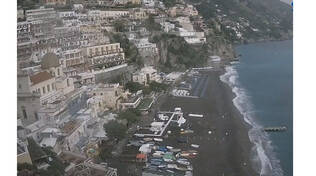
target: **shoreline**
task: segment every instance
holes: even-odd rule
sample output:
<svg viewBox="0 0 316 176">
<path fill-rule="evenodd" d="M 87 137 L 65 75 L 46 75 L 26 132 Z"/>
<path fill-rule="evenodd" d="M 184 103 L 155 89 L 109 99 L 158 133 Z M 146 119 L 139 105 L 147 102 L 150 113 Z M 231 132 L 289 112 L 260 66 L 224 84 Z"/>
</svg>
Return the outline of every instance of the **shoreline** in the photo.
<svg viewBox="0 0 316 176">
<path fill-rule="evenodd" d="M 183 98 L 175 97 L 168 97 L 167 101 L 162 106 L 162 110 L 169 110 L 177 106 L 182 107 L 184 113 L 201 113 L 206 114 L 205 119 L 192 119 L 185 116 L 192 124 L 192 128 L 194 131 L 194 135 L 189 137 L 190 143 L 200 144 L 199 152 L 200 154 L 193 163 L 194 171 L 194 175 L 234 175 L 253 176 L 258 174 L 253 167 L 252 160 L 252 150 L 254 145 L 250 140 L 248 133 L 251 128 L 249 124 L 245 122 L 242 115 L 234 105 L 233 100 L 236 96 L 230 87 L 230 86 L 220 80 L 221 75 L 225 74 L 225 70 L 222 66 L 220 69 L 204 73 L 208 77 L 206 81 L 206 90 L 202 98 L 193 100 L 193 99 L 188 100 Z M 167 141 L 169 144 L 177 146 L 178 144 L 171 139 Z M 209 130 L 213 131 L 211 135 L 207 133 Z M 224 114 L 225 118 L 221 118 Z"/>
</svg>

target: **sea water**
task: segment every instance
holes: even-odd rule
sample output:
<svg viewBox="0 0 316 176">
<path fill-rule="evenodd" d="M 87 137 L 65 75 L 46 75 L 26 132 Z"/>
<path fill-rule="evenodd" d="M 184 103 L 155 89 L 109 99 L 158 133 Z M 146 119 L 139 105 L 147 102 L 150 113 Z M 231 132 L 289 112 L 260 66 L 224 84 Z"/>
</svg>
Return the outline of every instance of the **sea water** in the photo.
<svg viewBox="0 0 316 176">
<path fill-rule="evenodd" d="M 226 73 L 221 76 L 221 81 L 228 83 L 237 97 L 233 100 L 235 105 L 240 111 L 244 117 L 244 120 L 252 126 L 249 132 L 250 140 L 254 143 L 253 154 L 253 162 L 255 167 L 260 175 L 276 175 L 293 176 L 293 156 L 292 152 L 293 148 L 293 95 L 293 51 L 292 40 L 288 41 L 259 43 L 244 45 L 240 45 L 236 47 L 237 54 L 241 54 L 240 61 L 231 65 L 226 67 Z M 269 133 L 263 132 L 262 128 L 272 126 L 286 126 L 288 131 Z"/>
</svg>

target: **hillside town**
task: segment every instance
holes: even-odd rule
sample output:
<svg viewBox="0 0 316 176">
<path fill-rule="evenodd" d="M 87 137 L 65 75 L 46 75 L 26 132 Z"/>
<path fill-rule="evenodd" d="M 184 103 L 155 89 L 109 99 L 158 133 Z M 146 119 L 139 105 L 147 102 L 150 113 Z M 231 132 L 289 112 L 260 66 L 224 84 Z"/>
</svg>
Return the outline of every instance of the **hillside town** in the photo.
<svg viewBox="0 0 316 176">
<path fill-rule="evenodd" d="M 156 154 L 161 156 L 164 151 L 164 162 L 177 162 L 181 167 L 176 164 L 166 165 L 161 158 L 151 161 L 148 166 L 150 151 L 155 141 L 159 143 L 163 139 L 157 138 L 146 138 L 151 142 L 144 145 L 128 140 L 129 136 L 140 130 L 139 125 L 144 122 L 143 118 L 154 119 L 153 106 L 158 103 L 159 97 L 167 94 L 170 88 L 182 76 L 184 72 L 163 72 L 154 64 L 154 60 L 162 54 L 157 45 L 151 37 L 152 33 L 163 33 L 182 37 L 188 45 L 201 45 L 206 43 L 206 34 L 208 30 L 203 19 L 193 5 L 181 1 L 173 6 L 166 7 L 163 1 L 155 0 L 73 0 L 69 2 L 65 0 L 44 0 L 36 9 L 28 9 L 18 8 L 17 21 L 17 55 L 18 69 L 17 74 L 18 84 L 17 94 L 18 144 L 17 163 L 22 164 L 31 164 L 44 175 L 62 169 L 64 175 L 118 175 L 118 170 L 112 162 L 116 163 L 115 159 L 107 159 L 107 155 L 120 156 L 123 150 L 118 148 L 131 145 L 141 147 L 137 153 L 131 157 L 132 161 L 145 164 L 141 175 L 153 175 L 160 170 L 164 170 L 162 175 L 173 174 L 192 175 L 192 167 L 186 158 L 176 160 L 173 153 L 181 151 L 170 147 L 158 148 Z M 178 120 L 180 126 L 182 122 L 181 110 L 177 109 L 171 116 L 166 118 L 161 114 L 160 122 L 152 122 L 153 131 L 164 133 L 162 129 L 163 121 L 172 121 L 173 117 Z M 178 155 L 194 157 L 197 153 L 191 150 Z M 112 127 L 123 129 L 117 132 Z M 113 150 L 109 151 L 109 145 Z M 123 130 L 123 136 L 120 135 Z"/>
</svg>

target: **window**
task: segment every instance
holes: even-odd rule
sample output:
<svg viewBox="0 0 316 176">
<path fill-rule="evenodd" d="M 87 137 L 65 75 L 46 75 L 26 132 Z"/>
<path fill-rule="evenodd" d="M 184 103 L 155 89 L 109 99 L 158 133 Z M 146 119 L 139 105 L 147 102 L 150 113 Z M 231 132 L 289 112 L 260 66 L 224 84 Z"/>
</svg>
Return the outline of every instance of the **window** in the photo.
<svg viewBox="0 0 316 176">
<path fill-rule="evenodd" d="M 34 115 L 35 119 L 38 120 L 38 114 L 35 110 Z"/>
<path fill-rule="evenodd" d="M 55 87 L 53 83 L 51 85 L 53 91 L 55 88 Z"/>
<path fill-rule="evenodd" d="M 27 114 L 24 106 L 21 107 L 22 111 L 23 117 L 25 119 L 27 119 Z"/>
<path fill-rule="evenodd" d="M 45 87 L 42 87 L 42 91 L 44 95 L 46 92 L 46 91 Z"/>
<path fill-rule="evenodd" d="M 50 92 L 50 85 L 48 83 L 47 88 L 47 92 Z"/>
<path fill-rule="evenodd" d="M 100 93 L 101 97 L 103 94 L 104 93 Z"/>
<path fill-rule="evenodd" d="M 58 67 L 57 72 L 58 76 L 60 76 L 60 69 Z"/>
<path fill-rule="evenodd" d="M 20 90 L 22 87 L 22 85 L 20 84 L 18 86 Z"/>
<path fill-rule="evenodd" d="M 70 86 L 69 79 L 67 79 L 67 87 L 69 87 Z"/>
</svg>

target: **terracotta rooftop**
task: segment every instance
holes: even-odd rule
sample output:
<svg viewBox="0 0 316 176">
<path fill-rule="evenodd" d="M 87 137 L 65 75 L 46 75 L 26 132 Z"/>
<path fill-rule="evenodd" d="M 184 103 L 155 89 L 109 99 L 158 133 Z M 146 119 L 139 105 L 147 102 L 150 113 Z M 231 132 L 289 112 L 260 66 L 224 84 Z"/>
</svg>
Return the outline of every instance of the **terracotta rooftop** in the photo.
<svg viewBox="0 0 316 176">
<path fill-rule="evenodd" d="M 30 79 L 33 85 L 37 84 L 50 79 L 54 77 L 49 73 L 46 71 L 42 71 L 44 72 L 40 72 L 32 76 L 30 76 Z"/>
</svg>

